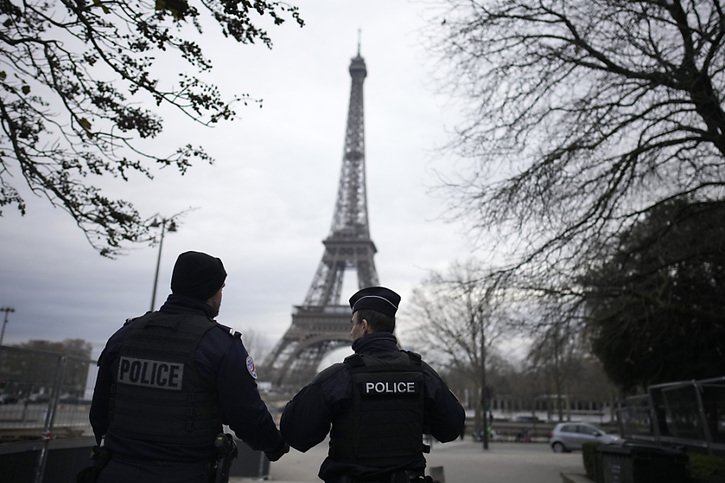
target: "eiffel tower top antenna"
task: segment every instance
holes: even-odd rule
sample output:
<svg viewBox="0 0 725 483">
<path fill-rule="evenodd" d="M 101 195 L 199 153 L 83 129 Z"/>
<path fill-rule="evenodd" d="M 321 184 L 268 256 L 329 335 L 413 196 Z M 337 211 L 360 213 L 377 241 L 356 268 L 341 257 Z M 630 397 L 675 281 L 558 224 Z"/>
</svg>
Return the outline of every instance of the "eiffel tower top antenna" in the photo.
<svg viewBox="0 0 725 483">
<path fill-rule="evenodd" d="M 361 29 L 358 29 L 358 38 L 357 53 L 358 58 L 361 54 Z"/>
</svg>

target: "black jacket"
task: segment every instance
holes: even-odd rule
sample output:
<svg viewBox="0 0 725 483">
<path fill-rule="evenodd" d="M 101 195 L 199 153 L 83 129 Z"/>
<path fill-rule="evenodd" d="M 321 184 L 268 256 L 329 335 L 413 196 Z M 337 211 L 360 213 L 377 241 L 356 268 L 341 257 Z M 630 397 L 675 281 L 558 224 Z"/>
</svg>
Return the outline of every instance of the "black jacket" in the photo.
<svg viewBox="0 0 725 483">
<path fill-rule="evenodd" d="M 191 357 L 201 379 L 217 395 L 222 424 L 228 425 L 238 437 L 254 449 L 272 453 L 280 451 L 285 445 L 265 404 L 260 397 L 255 380 L 256 374 L 254 363 L 243 344 L 239 333 L 210 319 L 210 307 L 201 301 L 179 296 L 171 295 L 159 311 L 171 317 L 186 320 L 191 316 L 208 318 L 214 324 L 203 336 Z M 123 435 L 108 434 L 111 393 L 116 375 L 113 370 L 119 357 L 119 351 L 131 324 L 127 324 L 116 332 L 109 340 L 98 361 L 99 368 L 90 413 L 90 419 L 97 442 L 106 435 L 106 446 L 117 456 L 142 460 L 182 462 L 202 461 L 214 454 L 213 440 L 205 444 L 193 446 L 156 442 L 142 438 L 130 438 Z"/>
<path fill-rule="evenodd" d="M 305 387 L 287 404 L 281 418 L 280 429 L 285 440 L 294 448 L 303 452 L 324 440 L 336 419 L 341 415 L 351 410 L 352 396 L 351 369 L 347 364 L 339 363 L 331 366 L 320 373 L 310 384 Z M 461 434 L 465 420 L 465 413 L 460 403 L 437 373 L 426 364 L 422 363 L 424 378 L 424 427 L 433 437 L 442 442 L 452 441 Z M 399 360 L 400 353 L 395 336 L 389 333 L 372 333 L 355 341 L 351 347 L 356 353 L 374 356 L 379 359 Z M 328 456 L 322 464 L 319 473 L 320 478 L 328 482 L 334 482 L 342 475 L 361 477 L 380 474 L 380 468 L 336 461 L 332 456 Z M 425 467 L 425 460 L 422 453 L 419 459 L 405 469 L 421 473 Z"/>
</svg>

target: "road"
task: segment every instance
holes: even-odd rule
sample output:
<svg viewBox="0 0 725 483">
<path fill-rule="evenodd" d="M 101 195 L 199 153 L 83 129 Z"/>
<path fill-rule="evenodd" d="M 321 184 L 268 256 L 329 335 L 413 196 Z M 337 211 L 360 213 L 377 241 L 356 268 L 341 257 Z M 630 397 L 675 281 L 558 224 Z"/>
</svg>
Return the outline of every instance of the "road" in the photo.
<svg viewBox="0 0 725 483">
<path fill-rule="evenodd" d="M 491 443 L 489 451 L 483 452 L 481 443 L 475 443 L 470 440 L 458 441 L 444 444 L 436 443 L 427 457 L 428 468 L 442 466 L 446 483 L 469 483 L 473 482 L 494 483 L 562 483 L 561 473 L 584 474 L 582 453 L 554 454 L 545 443 Z M 279 461 L 271 464 L 269 480 L 279 482 L 303 482 L 320 481 L 317 477 L 317 470 L 327 451 L 326 441 L 304 454 L 293 450 Z M 232 483 L 249 483 L 250 479 L 232 478 Z"/>
</svg>

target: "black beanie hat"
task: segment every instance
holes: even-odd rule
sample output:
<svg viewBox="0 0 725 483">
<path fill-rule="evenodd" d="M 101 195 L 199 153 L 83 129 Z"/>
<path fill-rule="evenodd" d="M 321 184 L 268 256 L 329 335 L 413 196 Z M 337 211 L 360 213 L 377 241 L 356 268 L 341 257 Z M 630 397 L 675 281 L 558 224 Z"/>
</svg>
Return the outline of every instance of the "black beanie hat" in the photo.
<svg viewBox="0 0 725 483">
<path fill-rule="evenodd" d="M 400 302 L 401 298 L 396 292 L 384 287 L 368 287 L 358 291 L 348 300 L 353 313 L 359 310 L 372 310 L 394 318 Z"/>
<path fill-rule="evenodd" d="M 205 301 L 211 297 L 223 286 L 227 274 L 220 259 L 201 252 L 189 251 L 179 255 L 175 264 L 171 280 L 171 289 L 173 293 Z"/>
</svg>

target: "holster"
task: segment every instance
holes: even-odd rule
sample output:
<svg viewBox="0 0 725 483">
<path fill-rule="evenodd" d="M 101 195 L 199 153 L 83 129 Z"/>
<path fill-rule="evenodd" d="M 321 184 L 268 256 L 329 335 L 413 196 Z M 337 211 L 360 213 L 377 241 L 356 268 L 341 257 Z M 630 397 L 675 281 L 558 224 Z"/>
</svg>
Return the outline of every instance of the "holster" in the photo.
<svg viewBox="0 0 725 483">
<path fill-rule="evenodd" d="M 230 434 L 222 433 L 216 437 L 214 444 L 216 449 L 216 459 L 214 465 L 214 483 L 227 483 L 229 479 L 229 470 L 233 459 L 237 456 L 238 452 L 237 447 L 232 436 Z"/>
<path fill-rule="evenodd" d="M 108 463 L 111 457 L 111 452 L 107 448 L 98 446 L 93 446 L 91 458 L 93 460 L 93 464 L 80 470 L 76 477 L 76 483 L 94 483 L 96 482 L 101 471 Z"/>
</svg>

